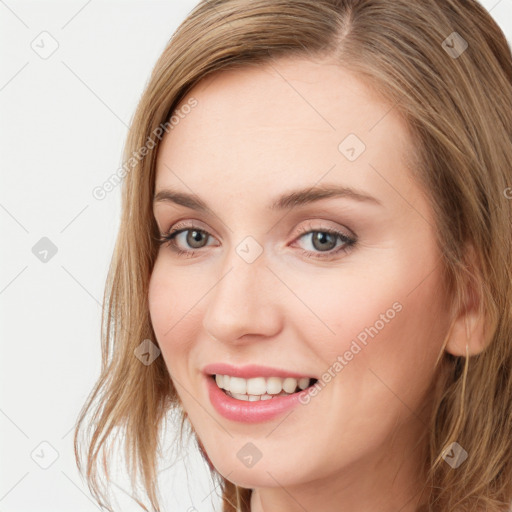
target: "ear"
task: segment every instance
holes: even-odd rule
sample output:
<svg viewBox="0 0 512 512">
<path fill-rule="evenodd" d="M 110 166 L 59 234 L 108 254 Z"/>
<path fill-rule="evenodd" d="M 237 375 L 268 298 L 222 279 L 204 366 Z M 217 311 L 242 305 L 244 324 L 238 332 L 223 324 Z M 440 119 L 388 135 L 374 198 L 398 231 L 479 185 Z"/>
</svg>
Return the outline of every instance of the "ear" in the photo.
<svg viewBox="0 0 512 512">
<path fill-rule="evenodd" d="M 475 355 L 483 351 L 490 340 L 486 340 L 485 331 L 485 313 L 481 307 L 482 303 L 481 289 L 483 283 L 476 259 L 476 254 L 472 245 L 468 245 L 466 255 L 470 274 L 464 283 L 466 300 L 454 315 L 448 340 L 445 347 L 446 351 L 455 356 Z"/>
</svg>

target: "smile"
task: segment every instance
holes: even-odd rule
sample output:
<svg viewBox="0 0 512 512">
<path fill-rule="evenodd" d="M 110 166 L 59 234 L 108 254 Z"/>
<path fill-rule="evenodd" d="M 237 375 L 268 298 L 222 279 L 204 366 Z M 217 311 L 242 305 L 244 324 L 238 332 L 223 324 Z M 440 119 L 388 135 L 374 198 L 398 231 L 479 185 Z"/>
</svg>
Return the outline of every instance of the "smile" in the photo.
<svg viewBox="0 0 512 512">
<path fill-rule="evenodd" d="M 249 401 L 269 400 L 279 396 L 287 396 L 308 388 L 315 383 L 318 379 L 310 378 L 302 378 L 298 379 L 291 377 L 282 378 L 280 377 L 257 377 L 246 379 L 244 378 L 218 374 L 213 376 L 218 387 L 224 391 L 227 395 L 238 400 Z"/>
<path fill-rule="evenodd" d="M 318 380 L 302 377 L 298 379 L 289 377 L 282 378 L 278 377 L 253 377 L 248 379 L 218 374 L 211 374 L 204 377 L 207 394 L 212 405 L 217 412 L 225 418 L 232 421 L 244 423 L 253 423 L 269 421 L 279 416 L 292 408 L 297 407 L 301 404 L 301 396 L 309 392 L 311 384 Z M 246 392 L 237 394 L 236 390 Z M 285 390 L 294 390 L 291 394 Z M 306 388 L 302 389 L 305 384 Z"/>
</svg>

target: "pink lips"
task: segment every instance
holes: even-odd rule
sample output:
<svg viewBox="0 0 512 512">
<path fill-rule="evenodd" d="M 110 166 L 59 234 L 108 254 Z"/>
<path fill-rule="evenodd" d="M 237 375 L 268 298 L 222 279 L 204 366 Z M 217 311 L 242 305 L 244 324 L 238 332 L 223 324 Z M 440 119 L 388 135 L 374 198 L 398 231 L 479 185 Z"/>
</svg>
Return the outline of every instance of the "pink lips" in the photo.
<svg viewBox="0 0 512 512">
<path fill-rule="evenodd" d="M 283 378 L 290 377 L 298 379 L 303 378 L 315 378 L 315 376 L 299 374 L 299 373 L 266 366 L 255 365 L 253 364 L 240 367 L 236 367 L 225 363 L 215 363 L 204 366 L 203 372 L 207 375 L 217 374 L 224 375 L 228 375 L 247 379 L 257 377 L 279 377 Z"/>
<path fill-rule="evenodd" d="M 245 423 L 252 423 L 268 421 L 299 404 L 299 399 L 302 394 L 307 394 L 307 389 L 287 396 L 283 396 L 272 398 L 268 400 L 252 401 L 254 402 L 239 400 L 231 397 L 218 387 L 214 379 L 211 375 L 206 375 L 205 378 L 209 397 L 212 404 L 216 411 L 224 417 L 230 420 Z M 224 369 L 225 374 L 233 374 Z M 265 376 L 260 373 L 253 376 Z M 219 369 L 218 374 L 224 374 Z M 280 376 L 273 373 L 272 376 Z"/>
</svg>

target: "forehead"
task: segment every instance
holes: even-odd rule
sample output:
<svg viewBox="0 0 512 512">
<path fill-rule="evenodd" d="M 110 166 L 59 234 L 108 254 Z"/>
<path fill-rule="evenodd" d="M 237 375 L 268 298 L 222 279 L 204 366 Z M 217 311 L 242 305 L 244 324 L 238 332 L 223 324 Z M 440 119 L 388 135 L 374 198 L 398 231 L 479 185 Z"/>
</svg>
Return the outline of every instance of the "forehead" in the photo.
<svg viewBox="0 0 512 512">
<path fill-rule="evenodd" d="M 218 72 L 205 78 L 189 92 L 177 107 L 176 112 L 192 97 L 198 103 L 188 114 L 180 116 L 180 121 L 162 141 L 157 161 L 156 190 L 169 186 L 200 195 L 225 192 L 227 196 L 236 189 L 238 197 L 245 192 L 252 196 L 259 194 L 268 198 L 269 190 L 280 184 L 280 188 L 286 189 L 317 184 L 323 179 L 366 191 L 380 197 L 393 192 L 382 187 L 387 179 L 404 190 L 412 186 L 406 163 L 411 146 L 404 123 L 382 99 L 357 77 L 332 61 L 285 58 L 258 66 Z"/>
</svg>

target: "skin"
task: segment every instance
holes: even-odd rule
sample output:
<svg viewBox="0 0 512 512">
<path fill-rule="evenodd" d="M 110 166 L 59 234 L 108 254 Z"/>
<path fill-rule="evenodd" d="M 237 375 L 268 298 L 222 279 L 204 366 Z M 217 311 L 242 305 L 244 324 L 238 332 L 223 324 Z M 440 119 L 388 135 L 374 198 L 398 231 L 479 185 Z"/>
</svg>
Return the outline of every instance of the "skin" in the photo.
<svg viewBox="0 0 512 512">
<path fill-rule="evenodd" d="M 222 72 L 207 77 L 184 98 L 183 105 L 192 95 L 199 103 L 163 140 L 158 153 L 155 192 L 168 188 L 196 195 L 208 204 L 210 211 L 206 213 L 168 202 L 155 203 L 154 215 L 162 235 L 180 221 L 209 233 L 202 241 L 183 233 L 174 240 L 181 250 L 197 252 L 191 257 L 179 256 L 167 245 L 161 245 L 151 277 L 149 295 L 151 319 L 161 352 L 184 407 L 213 465 L 224 476 L 241 487 L 252 488 L 251 511 L 388 512 L 413 512 L 421 503 L 423 452 L 428 412 L 424 407 L 451 319 L 451 306 L 443 286 L 433 216 L 427 195 L 419 188 L 406 164 L 412 145 L 405 125 L 385 103 L 355 76 L 330 60 L 286 58 L 255 68 Z M 210 362 L 271 365 L 320 378 L 365 328 L 374 325 L 397 301 L 403 308 L 330 380 L 316 397 L 273 420 L 256 424 L 242 424 L 222 418 L 210 403 L 201 369 Z M 340 197 L 328 198 L 285 211 L 270 211 L 266 206 L 278 196 L 293 189 L 335 184 L 351 187 L 379 199 L 381 205 Z M 346 252 L 332 253 L 343 244 L 339 239 L 323 250 L 307 232 L 328 228 L 357 236 L 357 243 Z M 366 144 L 366 150 L 352 163 L 338 149 L 339 143 L 352 132 Z M 264 251 L 253 263 L 247 263 L 235 250 L 248 235 L 254 238 Z M 260 460 L 248 469 L 236 454 L 249 441 L 263 454 Z M 325 260 L 309 258 L 301 250 L 319 256 L 331 253 Z M 449 347 L 465 346 L 458 338 Z"/>
</svg>

